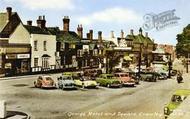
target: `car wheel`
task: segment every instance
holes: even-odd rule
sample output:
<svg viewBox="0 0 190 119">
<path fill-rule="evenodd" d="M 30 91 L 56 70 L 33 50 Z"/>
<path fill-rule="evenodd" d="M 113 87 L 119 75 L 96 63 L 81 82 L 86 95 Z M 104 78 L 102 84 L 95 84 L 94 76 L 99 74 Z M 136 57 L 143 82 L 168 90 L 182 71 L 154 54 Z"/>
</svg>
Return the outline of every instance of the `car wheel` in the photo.
<svg viewBox="0 0 190 119">
<path fill-rule="evenodd" d="M 34 80 L 34 85 L 36 89 L 37 87 L 36 82 Z"/>
</svg>

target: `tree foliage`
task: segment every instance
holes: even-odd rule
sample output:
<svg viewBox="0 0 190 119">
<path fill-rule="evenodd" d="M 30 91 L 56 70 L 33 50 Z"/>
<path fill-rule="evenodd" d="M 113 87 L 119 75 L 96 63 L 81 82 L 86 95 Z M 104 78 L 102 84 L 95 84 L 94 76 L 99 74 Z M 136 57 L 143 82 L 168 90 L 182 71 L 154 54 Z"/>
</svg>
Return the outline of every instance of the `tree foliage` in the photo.
<svg viewBox="0 0 190 119">
<path fill-rule="evenodd" d="M 177 38 L 176 51 L 178 55 L 183 56 L 187 56 L 188 53 L 190 53 L 190 24 L 188 25 L 184 28 L 182 33 L 181 34 L 177 34 Z"/>
</svg>

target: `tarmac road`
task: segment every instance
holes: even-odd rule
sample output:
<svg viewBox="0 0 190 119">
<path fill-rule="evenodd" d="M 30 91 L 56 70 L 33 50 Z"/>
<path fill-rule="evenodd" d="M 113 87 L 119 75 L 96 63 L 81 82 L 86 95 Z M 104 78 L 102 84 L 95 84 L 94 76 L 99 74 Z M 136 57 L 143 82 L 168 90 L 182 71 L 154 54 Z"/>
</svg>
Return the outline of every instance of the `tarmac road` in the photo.
<svg viewBox="0 0 190 119">
<path fill-rule="evenodd" d="M 31 76 L 22 78 L 18 78 L 7 80 L 0 80 L 0 100 L 7 100 L 7 110 L 11 111 L 15 111 L 24 112 L 30 115 L 32 119 L 68 119 L 66 118 L 75 119 L 131 119 L 163 119 L 163 109 L 164 105 L 169 101 L 173 92 L 177 89 L 184 88 L 188 88 L 190 83 L 186 74 L 184 77 L 184 83 L 178 84 L 175 79 L 171 79 L 154 82 L 140 82 L 140 84 L 133 88 L 126 87 L 115 89 L 110 89 L 101 87 L 98 89 L 84 89 L 65 91 L 58 89 L 42 89 L 34 88 L 33 82 L 38 76 Z M 58 75 L 52 75 L 55 77 Z"/>
</svg>

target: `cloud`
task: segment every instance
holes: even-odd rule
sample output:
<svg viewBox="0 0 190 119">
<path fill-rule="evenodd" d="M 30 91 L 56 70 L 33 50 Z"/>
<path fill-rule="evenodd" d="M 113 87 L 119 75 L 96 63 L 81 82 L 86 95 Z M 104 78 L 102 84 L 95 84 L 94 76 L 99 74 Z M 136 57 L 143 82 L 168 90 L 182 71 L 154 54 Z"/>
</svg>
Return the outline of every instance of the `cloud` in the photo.
<svg viewBox="0 0 190 119">
<path fill-rule="evenodd" d="M 74 9 L 74 7 L 73 0 L 13 0 L 15 1 L 11 0 L 4 0 L 10 3 L 11 2 L 15 2 L 15 3 L 19 2 L 20 3 L 24 6 L 26 7 L 34 10 L 39 9 L 66 9 L 70 10 Z"/>
<path fill-rule="evenodd" d="M 135 11 L 125 8 L 115 7 L 116 8 L 112 8 L 106 9 L 102 11 L 96 12 L 91 15 L 85 16 L 80 17 L 79 20 L 80 23 L 85 25 L 89 25 L 97 22 L 110 23 L 128 23 L 132 22 L 137 21 L 142 18 L 141 17 L 141 16 L 136 13 Z"/>
</svg>

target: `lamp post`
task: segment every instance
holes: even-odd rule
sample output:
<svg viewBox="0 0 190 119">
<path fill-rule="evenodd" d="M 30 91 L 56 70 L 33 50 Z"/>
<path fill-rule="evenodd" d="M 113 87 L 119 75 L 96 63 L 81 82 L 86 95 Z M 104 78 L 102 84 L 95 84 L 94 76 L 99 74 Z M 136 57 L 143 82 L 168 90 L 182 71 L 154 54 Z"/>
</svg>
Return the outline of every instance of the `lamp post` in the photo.
<svg viewBox="0 0 190 119">
<path fill-rule="evenodd" d="M 172 67 L 171 54 L 169 54 L 169 58 L 168 67 L 169 67 L 168 78 L 171 78 L 171 73 Z"/>
<path fill-rule="evenodd" d="M 140 74 L 141 64 L 141 58 L 142 48 L 142 44 L 140 44 L 139 59 L 138 64 L 138 74 L 140 78 Z"/>
</svg>

